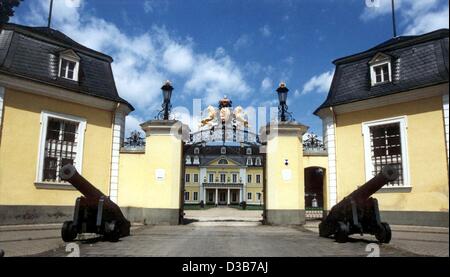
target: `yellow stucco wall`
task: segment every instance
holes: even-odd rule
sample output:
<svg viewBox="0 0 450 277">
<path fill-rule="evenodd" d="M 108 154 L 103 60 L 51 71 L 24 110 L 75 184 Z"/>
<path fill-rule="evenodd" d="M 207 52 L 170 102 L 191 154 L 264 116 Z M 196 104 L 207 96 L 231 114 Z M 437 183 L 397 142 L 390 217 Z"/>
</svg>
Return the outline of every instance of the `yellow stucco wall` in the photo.
<svg viewBox="0 0 450 277">
<path fill-rule="evenodd" d="M 27 93 L 6 89 L 4 104 L 4 112 L 2 132 L 0 147 L 0 205 L 73 205 L 76 197 L 80 195 L 77 191 L 40 189 L 35 186 L 40 136 L 40 122 L 42 110 L 85 118 L 87 123 L 85 132 L 82 171 L 83 176 L 107 195 L 109 191 L 111 155 L 112 135 L 112 112 L 107 111 Z"/>
<path fill-rule="evenodd" d="M 266 171 L 267 169 L 266 202 L 266 208 L 276 210 L 288 210 L 293 209 L 304 210 L 305 204 L 304 193 L 304 189 L 303 152 L 302 144 L 299 137 L 292 135 L 279 135 L 267 141 Z M 282 174 L 282 170 L 290 170 L 291 174 L 290 180 L 284 180 Z M 285 166 L 285 159 L 288 159 L 289 165 Z"/>
<path fill-rule="evenodd" d="M 448 211 L 449 195 L 448 174 L 442 106 L 442 96 L 361 111 L 348 113 L 337 116 L 336 124 L 337 144 L 337 193 L 338 201 L 365 182 L 364 144 L 362 133 L 362 122 L 407 115 L 407 143 L 409 158 L 409 168 L 411 189 L 401 189 L 391 190 L 385 189 L 374 196 L 379 200 L 381 210 L 410 211 Z"/>
<path fill-rule="evenodd" d="M 166 135 L 153 135 L 147 136 L 145 154 L 120 153 L 119 178 L 119 193 L 118 202 L 120 206 L 124 207 L 155 208 L 180 209 L 180 201 L 181 163 L 182 147 L 181 140 L 168 134 Z M 156 180 L 156 169 L 161 169 L 165 171 L 165 175 L 164 180 Z"/>
</svg>

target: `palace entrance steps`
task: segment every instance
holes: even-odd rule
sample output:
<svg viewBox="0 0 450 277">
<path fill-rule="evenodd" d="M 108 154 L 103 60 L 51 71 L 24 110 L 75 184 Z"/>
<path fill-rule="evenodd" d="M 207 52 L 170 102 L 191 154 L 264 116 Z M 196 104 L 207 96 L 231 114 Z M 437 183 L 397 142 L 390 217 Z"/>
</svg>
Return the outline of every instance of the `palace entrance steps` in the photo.
<svg viewBox="0 0 450 277">
<path fill-rule="evenodd" d="M 213 208 L 198 210 L 185 210 L 184 224 L 187 224 L 197 226 L 255 226 L 262 225 L 262 210 L 241 210 L 225 206 L 219 206 Z"/>
</svg>

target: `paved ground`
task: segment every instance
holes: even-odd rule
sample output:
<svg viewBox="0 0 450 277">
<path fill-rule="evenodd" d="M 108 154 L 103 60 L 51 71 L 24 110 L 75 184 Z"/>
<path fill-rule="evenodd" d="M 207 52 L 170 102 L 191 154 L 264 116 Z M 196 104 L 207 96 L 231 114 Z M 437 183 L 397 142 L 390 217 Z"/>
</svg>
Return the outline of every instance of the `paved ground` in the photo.
<svg viewBox="0 0 450 277">
<path fill-rule="evenodd" d="M 238 226 L 254 226 L 261 225 L 262 219 L 263 210 L 239 210 L 234 208 L 224 207 L 217 208 L 213 208 L 206 210 L 185 210 L 185 221 L 195 226 L 231 226 L 229 225 Z"/>
<path fill-rule="evenodd" d="M 219 209 L 204 211 L 186 211 L 186 216 L 190 224 L 179 226 L 133 226 L 131 235 L 116 243 L 103 242 L 95 236 L 90 236 L 76 242 L 79 246 L 81 256 L 187 256 L 195 257 L 216 256 L 367 256 L 366 246 L 376 241 L 372 236 L 354 236 L 352 242 L 341 244 L 335 242 L 331 239 L 320 238 L 317 234 L 317 222 L 309 222 L 303 227 L 264 226 L 260 224 L 261 211 L 240 211 L 233 209 Z M 60 224 L 57 225 L 9 226 L 0 226 L 0 249 L 4 249 L 7 256 L 66 256 L 70 253 L 65 251 L 66 244 L 60 240 Z M 393 232 L 393 239 L 390 245 L 380 245 L 380 256 L 449 256 L 449 249 L 448 228 L 413 227 L 409 226 L 392 226 Z"/>
</svg>

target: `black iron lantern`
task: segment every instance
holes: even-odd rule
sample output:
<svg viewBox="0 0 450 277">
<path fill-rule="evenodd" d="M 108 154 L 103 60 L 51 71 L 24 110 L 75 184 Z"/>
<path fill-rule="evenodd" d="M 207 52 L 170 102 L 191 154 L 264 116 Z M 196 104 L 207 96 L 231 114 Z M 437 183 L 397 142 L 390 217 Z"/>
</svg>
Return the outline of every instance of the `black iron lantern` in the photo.
<svg viewBox="0 0 450 277">
<path fill-rule="evenodd" d="M 282 82 L 279 86 L 276 91 L 277 91 L 279 100 L 279 118 L 281 122 L 283 122 L 287 121 L 287 115 L 289 115 L 289 113 L 287 111 L 287 95 L 289 90 L 286 86 L 286 84 Z"/>
<path fill-rule="evenodd" d="M 173 89 L 174 89 L 171 84 L 170 81 L 166 81 L 164 85 L 161 88 L 163 95 L 164 102 L 163 103 L 163 118 L 164 120 L 168 120 L 171 107 L 170 101 L 171 99 Z"/>
<path fill-rule="evenodd" d="M 281 83 L 277 89 L 278 90 L 276 90 L 278 94 L 279 100 L 280 105 L 282 105 L 286 104 L 287 100 L 287 94 L 289 90 L 286 86 L 286 84 L 285 83 Z"/>
</svg>

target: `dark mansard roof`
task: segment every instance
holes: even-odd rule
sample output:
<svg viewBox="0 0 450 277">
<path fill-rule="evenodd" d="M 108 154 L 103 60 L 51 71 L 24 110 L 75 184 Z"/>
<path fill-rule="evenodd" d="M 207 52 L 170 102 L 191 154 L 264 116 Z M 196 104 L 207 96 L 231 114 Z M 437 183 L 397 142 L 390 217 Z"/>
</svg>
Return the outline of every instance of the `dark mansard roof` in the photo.
<svg viewBox="0 0 450 277">
<path fill-rule="evenodd" d="M 445 83 L 449 81 L 449 33 L 448 29 L 442 29 L 422 35 L 414 36 L 403 36 L 390 39 L 366 51 L 356 54 L 338 59 L 333 62 L 336 68 L 328 96 L 324 103 L 315 111 L 315 115 L 321 109 L 329 107 L 402 92 L 414 89 Z M 382 85 L 371 86 L 369 61 L 380 53 L 391 57 L 392 77 L 393 81 Z"/>
<path fill-rule="evenodd" d="M 242 166 L 247 166 L 247 158 L 252 158 L 253 160 L 251 167 L 255 167 L 255 158 L 260 157 L 262 161 L 263 155 L 259 151 L 259 146 L 243 146 L 245 147 L 236 146 L 208 145 L 204 147 L 200 146 L 196 146 L 188 145 L 185 149 L 184 155 L 193 158 L 198 155 L 200 164 L 192 166 L 203 166 L 207 165 L 220 157 L 223 157 L 235 162 Z M 226 154 L 222 154 L 221 151 L 222 147 L 226 147 Z M 248 147 L 252 149 L 250 155 L 247 154 Z M 194 153 L 195 148 L 199 149 L 199 154 Z"/>
<path fill-rule="evenodd" d="M 131 110 L 135 110 L 127 101 L 120 97 L 117 91 L 111 67 L 113 60 L 110 56 L 88 48 L 76 42 L 61 32 L 47 27 L 30 27 L 11 23 L 5 24 L 0 36 L 0 73 L 6 74 L 39 82 L 60 87 L 69 90 L 88 95 L 126 104 Z M 72 49 L 80 58 L 79 75 L 78 81 L 73 81 L 58 77 L 59 59 L 59 53 Z"/>
</svg>

